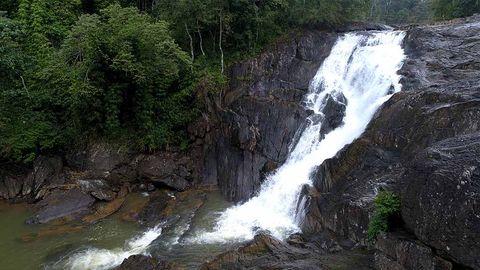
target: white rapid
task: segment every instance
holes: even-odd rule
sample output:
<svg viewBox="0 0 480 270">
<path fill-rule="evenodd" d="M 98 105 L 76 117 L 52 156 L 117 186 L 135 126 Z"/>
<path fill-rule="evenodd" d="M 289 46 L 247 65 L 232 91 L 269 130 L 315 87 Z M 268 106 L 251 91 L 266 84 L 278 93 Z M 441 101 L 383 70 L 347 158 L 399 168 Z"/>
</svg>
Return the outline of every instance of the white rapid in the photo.
<svg viewBox="0 0 480 270">
<path fill-rule="evenodd" d="M 268 177 L 257 196 L 243 204 L 229 208 L 220 217 L 213 231 L 200 233 L 191 241 L 208 243 L 252 239 L 257 230 L 267 230 L 275 236 L 282 239 L 299 229 L 295 220 L 295 208 L 301 187 L 305 184 L 312 184 L 310 177 L 313 170 L 325 160 L 332 157 L 346 145 L 351 143 L 362 134 L 376 111 L 394 93 L 401 90 L 400 77 L 397 73 L 401 67 L 405 57 L 401 44 L 404 37 L 404 32 L 389 31 L 387 32 L 350 33 L 339 38 L 332 50 L 330 55 L 319 69 L 311 84 L 306 100 L 307 107 L 315 112 L 296 145 L 294 145 L 287 161 L 273 174 Z M 312 119 L 322 117 L 327 95 L 335 97 L 344 96 L 347 104 L 343 124 L 329 133 L 322 140 L 320 136 L 321 123 Z"/>
<path fill-rule="evenodd" d="M 58 263 L 60 265 L 55 265 L 53 268 L 77 270 L 93 269 L 98 270 L 103 270 L 110 269 L 119 265 L 127 258 L 132 255 L 141 254 L 146 254 L 147 249 L 152 242 L 160 236 L 162 230 L 160 226 L 157 226 L 132 239 L 128 240 L 123 248 L 113 249 L 113 250 L 93 248 L 89 248 L 83 251 L 74 254 Z"/>
</svg>

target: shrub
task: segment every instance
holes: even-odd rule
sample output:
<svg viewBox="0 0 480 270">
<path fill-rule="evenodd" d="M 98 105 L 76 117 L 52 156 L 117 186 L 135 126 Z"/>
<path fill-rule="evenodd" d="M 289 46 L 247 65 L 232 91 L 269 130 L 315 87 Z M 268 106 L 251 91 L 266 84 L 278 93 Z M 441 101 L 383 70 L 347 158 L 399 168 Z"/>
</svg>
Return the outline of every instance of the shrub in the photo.
<svg viewBox="0 0 480 270">
<path fill-rule="evenodd" d="M 394 216 L 400 212 L 400 200 L 398 196 L 391 192 L 387 191 L 381 191 L 377 196 L 374 201 L 375 208 L 372 219 L 370 221 L 368 228 L 368 240 L 373 243 L 380 232 L 387 232 L 389 229 L 389 220 Z"/>
</svg>

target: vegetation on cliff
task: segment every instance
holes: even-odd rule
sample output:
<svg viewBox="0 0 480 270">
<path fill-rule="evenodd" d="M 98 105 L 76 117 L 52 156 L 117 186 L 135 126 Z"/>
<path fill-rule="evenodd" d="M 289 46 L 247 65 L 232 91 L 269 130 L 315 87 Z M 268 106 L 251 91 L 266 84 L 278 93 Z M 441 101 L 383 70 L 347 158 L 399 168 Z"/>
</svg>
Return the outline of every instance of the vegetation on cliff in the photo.
<svg viewBox="0 0 480 270">
<path fill-rule="evenodd" d="M 390 224 L 392 217 L 399 214 L 401 205 L 398 196 L 391 192 L 387 191 L 381 191 L 377 196 L 374 201 L 375 209 L 372 217 L 369 224 L 367 233 L 369 241 L 374 242 L 378 234 L 382 232 L 387 232 L 390 228 Z"/>
</svg>

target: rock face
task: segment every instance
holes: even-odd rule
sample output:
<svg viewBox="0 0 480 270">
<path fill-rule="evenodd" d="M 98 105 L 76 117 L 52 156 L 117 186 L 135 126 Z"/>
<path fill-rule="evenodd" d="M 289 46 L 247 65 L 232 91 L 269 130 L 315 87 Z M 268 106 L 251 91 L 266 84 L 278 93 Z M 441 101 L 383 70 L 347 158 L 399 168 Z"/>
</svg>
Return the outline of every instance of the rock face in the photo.
<svg viewBox="0 0 480 270">
<path fill-rule="evenodd" d="M 478 240 L 480 235 L 480 132 L 468 135 L 455 137 L 438 142 L 417 155 L 412 165 L 405 177 L 406 186 L 403 192 L 403 201 L 402 214 L 406 227 L 413 232 L 422 241 L 435 248 L 438 253 L 469 266 L 480 268 L 480 244 Z"/>
<path fill-rule="evenodd" d="M 375 254 L 375 268 L 381 270 L 395 270 L 414 269 L 449 270 L 453 268 L 453 264 L 439 257 L 433 252 L 431 248 L 423 244 L 419 241 L 412 240 L 410 235 L 399 233 L 390 233 L 379 236 L 375 246 L 377 250 Z"/>
<path fill-rule="evenodd" d="M 217 183 L 226 197 L 233 201 L 240 201 L 250 198 L 260 185 L 268 173 L 274 169 L 286 159 L 290 145 L 305 119 L 307 115 L 301 103 L 302 99 L 308 88 L 310 82 L 321 63 L 328 55 L 337 35 L 332 33 L 317 31 L 307 31 L 299 35 L 290 37 L 265 50 L 259 57 L 233 66 L 230 71 L 230 86 L 222 97 L 222 101 L 211 117 L 216 119 L 215 129 L 211 130 L 204 151 L 204 181 L 208 183 Z"/>
<path fill-rule="evenodd" d="M 399 242 L 394 246 L 404 246 L 414 240 L 421 244 L 417 247 L 400 248 L 395 257 L 383 249 L 384 255 L 379 253 L 377 267 L 381 269 L 386 255 L 400 267 L 391 269 L 418 269 L 401 261 L 425 246 L 434 248 L 431 254 L 436 254 L 461 266 L 480 268 L 479 258 L 480 250 L 480 198 L 479 179 L 480 152 L 478 148 L 480 127 L 480 16 L 437 25 L 408 28 L 404 44 L 407 59 L 401 71 L 404 88 L 402 92 L 395 94 L 380 110 L 362 136 L 319 167 L 314 176 L 315 188 L 304 192 L 306 202 L 306 218 L 303 224 L 304 231 L 313 234 L 319 231 L 329 230 L 362 244 L 366 244 L 366 231 L 373 208 L 372 202 L 379 189 L 389 189 L 399 194 L 402 200 L 402 216 L 405 228 L 412 233 L 410 240 L 386 239 L 380 241 Z M 449 269 L 428 267 L 420 269 Z"/>
<path fill-rule="evenodd" d="M 372 267 L 368 254 L 364 252 L 345 251 L 332 241 L 323 241 L 319 240 L 307 241 L 298 235 L 294 235 L 285 242 L 277 239 L 265 233 L 259 233 L 253 240 L 234 250 L 228 251 L 219 255 L 210 261 L 205 263 L 200 269 L 204 270 L 237 269 L 296 269 L 300 270 L 341 269 L 371 269 Z"/>
</svg>

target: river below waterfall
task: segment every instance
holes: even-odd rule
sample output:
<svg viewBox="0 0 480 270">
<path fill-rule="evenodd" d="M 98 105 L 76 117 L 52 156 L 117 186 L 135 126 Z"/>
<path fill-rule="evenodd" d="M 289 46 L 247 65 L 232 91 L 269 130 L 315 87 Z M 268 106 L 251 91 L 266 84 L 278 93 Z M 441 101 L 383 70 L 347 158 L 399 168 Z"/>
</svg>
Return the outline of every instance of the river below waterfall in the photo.
<svg viewBox="0 0 480 270">
<path fill-rule="evenodd" d="M 228 244 L 201 244 L 187 243 L 188 236 L 212 227 L 218 214 L 230 205 L 222 197 L 216 190 L 208 193 L 204 204 L 199 208 L 190 224 L 180 224 L 169 232 L 154 231 L 154 228 L 146 229 L 133 221 L 124 220 L 130 208 L 149 199 L 143 194 L 130 194 L 124 206 L 119 212 L 95 224 L 85 227 L 78 225 L 26 225 L 25 220 L 33 214 L 28 205 L 23 204 L 13 206 L 4 203 L 0 204 L 0 240 L 0 260 L 2 264 L 2 270 L 35 269 L 108 269 L 118 264 L 131 254 L 146 253 L 165 258 L 189 269 L 195 269 L 204 261 L 235 245 L 234 243 Z M 178 229 L 188 225 L 190 230 L 182 233 L 184 239 L 178 239 Z"/>
</svg>

